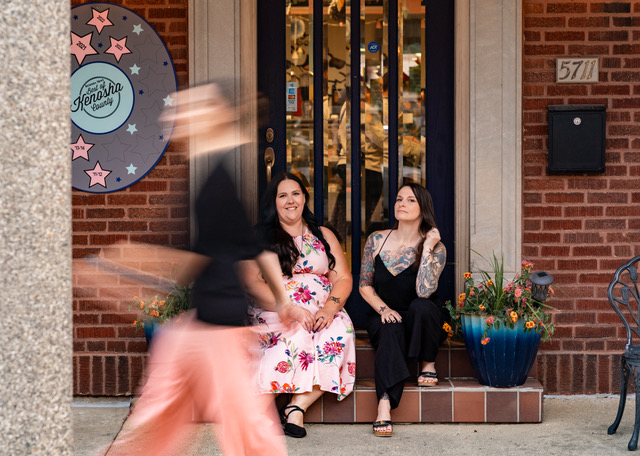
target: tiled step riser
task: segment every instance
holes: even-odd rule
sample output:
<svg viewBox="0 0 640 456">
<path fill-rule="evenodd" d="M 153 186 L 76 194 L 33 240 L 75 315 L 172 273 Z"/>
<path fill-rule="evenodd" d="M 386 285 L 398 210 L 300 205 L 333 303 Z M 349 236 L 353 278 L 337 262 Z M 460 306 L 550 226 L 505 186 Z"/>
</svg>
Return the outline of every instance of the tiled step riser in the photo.
<svg viewBox="0 0 640 456">
<path fill-rule="evenodd" d="M 418 373 L 418 363 L 411 363 L 410 368 L 412 378 L 407 381 L 402 400 L 398 408 L 392 411 L 392 420 L 399 423 L 472 422 L 529 423 L 541 422 L 542 418 L 543 402 L 543 389 L 538 381 L 531 378 L 522 387 L 508 388 L 491 388 L 480 385 L 476 379 L 463 343 L 446 343 L 441 347 L 436 360 L 436 368 L 440 381 L 437 387 L 417 387 L 415 380 Z M 370 345 L 366 336 L 360 333 L 357 338 L 356 361 L 357 383 L 352 394 L 339 403 L 334 394 L 326 393 L 305 412 L 305 422 L 314 423 L 370 423 L 376 419 L 377 403 L 374 380 L 374 363 L 375 351 Z M 279 408 L 288 400 L 287 395 L 281 395 L 276 401 Z M 529 375 L 536 376 L 535 365 Z"/>
<path fill-rule="evenodd" d="M 392 421 L 399 423 L 460 423 L 464 422 L 509 423 L 536 423 L 542 421 L 543 401 L 543 391 L 541 385 L 535 379 L 530 379 L 522 387 L 508 388 L 492 388 L 479 385 L 475 379 L 454 379 L 443 382 L 447 385 L 436 388 L 406 388 L 401 402 L 398 408 L 392 411 Z M 376 419 L 377 403 L 375 391 L 368 386 L 357 389 L 343 401 L 338 402 L 335 395 L 327 393 L 310 407 L 305 414 L 305 423 L 370 423 Z M 282 395 L 277 401 L 280 407 L 288 399 Z"/>
<path fill-rule="evenodd" d="M 436 359 L 436 370 L 440 378 L 475 377 L 468 355 L 464 346 L 451 346 L 445 345 L 440 349 Z M 356 374 L 358 379 L 367 379 L 374 378 L 374 364 L 375 352 L 373 348 L 369 346 L 358 346 L 356 350 Z M 417 377 L 418 369 L 418 363 L 412 363 L 409 367 L 412 376 Z M 536 367 L 535 364 L 529 374 L 530 377 L 536 377 Z"/>
</svg>

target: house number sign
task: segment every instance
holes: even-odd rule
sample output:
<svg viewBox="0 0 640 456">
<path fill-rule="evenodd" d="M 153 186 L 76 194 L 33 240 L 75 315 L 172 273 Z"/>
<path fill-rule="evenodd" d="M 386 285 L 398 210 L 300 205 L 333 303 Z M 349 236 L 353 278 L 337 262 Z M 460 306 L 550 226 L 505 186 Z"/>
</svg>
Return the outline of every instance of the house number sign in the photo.
<svg viewBox="0 0 640 456">
<path fill-rule="evenodd" d="M 598 71 L 599 65 L 599 58 L 556 58 L 556 83 L 595 83 L 599 81 L 599 75 Z"/>
<path fill-rule="evenodd" d="M 106 193 L 121 190 L 142 179 L 158 162 L 166 150 L 172 131 L 159 122 L 159 117 L 165 106 L 173 106 L 172 94 L 177 90 L 177 81 L 173 63 L 165 45 L 154 29 L 141 17 L 132 11 L 111 3 L 89 3 L 71 8 L 70 52 L 71 56 L 71 98 L 70 113 L 72 124 L 70 142 L 72 169 L 72 186 L 79 190 L 95 193 Z"/>
</svg>

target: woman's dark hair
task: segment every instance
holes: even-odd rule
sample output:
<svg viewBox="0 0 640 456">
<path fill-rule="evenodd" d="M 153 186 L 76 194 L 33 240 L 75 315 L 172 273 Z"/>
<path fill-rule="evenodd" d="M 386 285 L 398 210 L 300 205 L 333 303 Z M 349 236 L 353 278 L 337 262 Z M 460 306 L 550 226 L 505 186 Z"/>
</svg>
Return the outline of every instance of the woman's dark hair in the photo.
<svg viewBox="0 0 640 456">
<path fill-rule="evenodd" d="M 301 255 L 291 235 L 284 230 L 279 222 L 275 203 L 279 184 L 286 180 L 291 180 L 297 183 L 305 196 L 305 203 L 302 214 L 302 219 L 314 236 L 318 238 L 323 245 L 329 261 L 329 268 L 332 269 L 335 265 L 335 257 L 331 254 L 329 245 L 322 233 L 314 215 L 308 207 L 309 193 L 299 177 L 289 172 L 284 172 L 277 175 L 266 188 L 261 202 L 260 215 L 257 225 L 258 230 L 274 248 L 274 250 L 278 255 L 280 264 L 285 275 L 291 278 L 293 267 Z"/>
<path fill-rule="evenodd" d="M 411 182 L 409 183 L 405 183 L 400 189 L 407 187 L 411 189 L 419 205 L 421 214 L 421 219 L 419 229 L 420 234 L 424 240 L 428 231 L 432 228 L 437 228 L 432 198 L 428 190 L 421 185 L 416 183 Z M 418 267 L 420 263 L 423 251 L 423 242 L 420 242 L 417 251 L 416 259 L 413 265 L 414 267 Z M 398 224 L 397 220 L 394 229 L 398 228 Z"/>
</svg>

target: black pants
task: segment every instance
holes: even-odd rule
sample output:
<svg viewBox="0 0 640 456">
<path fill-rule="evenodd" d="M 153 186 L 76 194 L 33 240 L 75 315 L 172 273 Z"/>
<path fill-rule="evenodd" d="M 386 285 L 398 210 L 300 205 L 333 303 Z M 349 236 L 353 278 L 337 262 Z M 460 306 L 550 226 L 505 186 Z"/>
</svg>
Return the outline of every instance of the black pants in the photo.
<svg viewBox="0 0 640 456">
<path fill-rule="evenodd" d="M 372 345 L 376 351 L 374 365 L 376 393 L 379 400 L 385 392 L 389 395 L 392 410 L 398 406 L 403 392 L 404 382 L 410 375 L 407 358 L 415 359 L 419 362 L 434 362 L 440 346 L 446 339 L 447 333 L 442 329 L 443 323 L 449 320 L 449 314 L 439 301 L 435 302 L 426 298 L 416 298 L 411 303 L 407 311 L 399 311 L 403 321 L 399 323 L 382 323 L 379 314 L 371 312 L 369 316 L 367 329 Z"/>
</svg>

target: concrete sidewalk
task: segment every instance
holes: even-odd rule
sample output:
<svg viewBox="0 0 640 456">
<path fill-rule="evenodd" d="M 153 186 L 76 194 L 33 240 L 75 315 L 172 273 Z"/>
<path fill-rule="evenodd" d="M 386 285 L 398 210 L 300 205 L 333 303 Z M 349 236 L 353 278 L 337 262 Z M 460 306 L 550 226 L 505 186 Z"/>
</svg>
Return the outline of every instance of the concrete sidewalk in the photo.
<svg viewBox="0 0 640 456">
<path fill-rule="evenodd" d="M 627 403 L 623 419 L 616 434 L 609 436 L 606 430 L 615 417 L 618 405 L 618 397 L 604 396 L 556 396 L 545 398 L 543 423 L 532 424 L 395 424 L 393 438 L 378 438 L 372 435 L 371 425 L 351 424 L 339 425 L 307 424 L 308 436 L 303 439 L 286 438 L 290 456 L 320 456 L 329 455 L 362 456 L 383 455 L 387 456 L 460 454 L 471 455 L 617 455 L 628 454 L 627 445 L 633 429 L 635 399 L 632 395 Z M 126 422 L 129 409 L 129 400 L 121 398 L 108 398 L 93 399 L 75 398 L 73 407 L 75 456 L 93 456 L 112 441 Z M 191 446 L 180 455 L 221 455 L 212 433 L 214 425 L 198 425 Z"/>
</svg>

